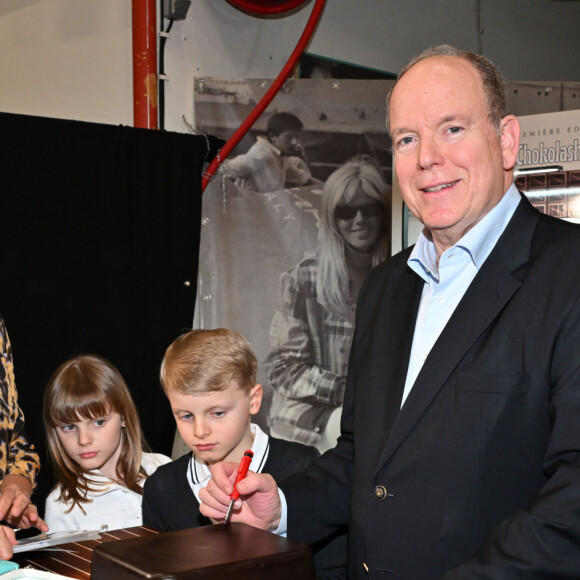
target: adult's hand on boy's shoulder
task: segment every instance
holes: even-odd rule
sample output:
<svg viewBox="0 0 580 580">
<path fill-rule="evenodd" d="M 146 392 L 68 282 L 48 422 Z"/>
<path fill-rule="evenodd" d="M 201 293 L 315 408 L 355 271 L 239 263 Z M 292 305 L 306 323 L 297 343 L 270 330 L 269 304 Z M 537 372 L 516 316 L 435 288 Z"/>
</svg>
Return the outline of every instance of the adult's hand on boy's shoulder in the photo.
<svg viewBox="0 0 580 580">
<path fill-rule="evenodd" d="M 245 523 L 252 526 L 271 531 L 276 530 L 280 521 L 282 508 L 277 485 L 271 475 L 248 472 L 247 477 L 238 483 L 237 488 L 241 498 L 236 500 L 230 521 Z M 200 510 L 203 515 L 213 520 L 224 521 L 230 501 L 230 496 L 233 491 L 238 465 L 230 462 L 222 462 L 211 467 L 212 478 L 206 487 L 200 491 L 200 498 L 202 502 Z"/>
</svg>

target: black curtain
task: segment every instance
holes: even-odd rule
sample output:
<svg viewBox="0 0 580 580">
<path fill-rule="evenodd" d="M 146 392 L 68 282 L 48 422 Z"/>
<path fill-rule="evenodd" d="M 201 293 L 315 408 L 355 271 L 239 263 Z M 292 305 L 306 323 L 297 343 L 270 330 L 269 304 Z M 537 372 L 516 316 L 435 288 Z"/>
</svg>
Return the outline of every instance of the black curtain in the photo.
<svg viewBox="0 0 580 580">
<path fill-rule="evenodd" d="M 201 174 L 209 142 L 202 136 L 0 113 L 0 178 L 1 188 L 0 313 L 4 318 L 13 347 L 17 388 L 26 419 L 26 435 L 39 449 L 43 463 L 36 500 L 42 513 L 44 496 L 52 485 L 52 470 L 48 468 L 42 423 L 43 391 L 52 372 L 69 357 L 82 353 L 95 353 L 110 359 L 124 376 L 135 399 L 148 443 L 156 451 L 170 455 L 175 425 L 157 376 L 164 350 L 173 339 L 192 324 L 196 290 L 201 210 Z"/>
</svg>

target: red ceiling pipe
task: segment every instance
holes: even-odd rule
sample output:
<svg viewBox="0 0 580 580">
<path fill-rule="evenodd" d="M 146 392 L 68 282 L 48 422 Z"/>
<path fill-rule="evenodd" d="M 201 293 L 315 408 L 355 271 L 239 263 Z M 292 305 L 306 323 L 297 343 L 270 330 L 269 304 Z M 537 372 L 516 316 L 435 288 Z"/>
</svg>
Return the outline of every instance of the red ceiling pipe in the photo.
<svg viewBox="0 0 580 580">
<path fill-rule="evenodd" d="M 157 69 L 157 39 L 156 16 L 156 0 L 132 0 L 132 34 L 133 56 L 133 90 L 134 112 L 134 127 L 158 129 Z"/>
<path fill-rule="evenodd" d="M 308 0 L 227 0 L 233 5 L 238 8 L 249 12 L 252 14 L 271 15 L 283 13 L 291 10 L 306 2 Z"/>
<path fill-rule="evenodd" d="M 305 28 L 297 44 L 285 65 L 268 90 L 240 126 L 228 140 L 218 153 L 202 176 L 202 191 L 203 193 L 221 164 L 232 150 L 249 130 L 283 85 L 298 62 L 316 28 L 324 7 L 326 0 L 315 0 L 315 4 Z M 277 4 L 297 4 L 296 0 L 279 0 Z M 254 2 L 250 2 L 246 0 L 246 4 L 254 10 L 258 9 Z"/>
</svg>

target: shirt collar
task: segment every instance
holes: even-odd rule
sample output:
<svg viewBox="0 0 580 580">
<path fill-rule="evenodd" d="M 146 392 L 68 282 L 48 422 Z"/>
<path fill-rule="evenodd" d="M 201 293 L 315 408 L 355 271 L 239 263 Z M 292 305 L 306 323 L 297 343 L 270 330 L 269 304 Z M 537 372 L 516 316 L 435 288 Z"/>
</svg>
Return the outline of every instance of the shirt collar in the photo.
<svg viewBox="0 0 580 580">
<path fill-rule="evenodd" d="M 468 254 L 478 270 L 484 263 L 513 215 L 522 197 L 513 183 L 498 204 L 494 207 L 451 248 L 446 249 L 446 253 L 453 248 L 460 248 Z M 438 281 L 437 256 L 434 244 L 423 230 L 419 236 L 418 240 L 412 251 L 407 263 L 409 267 L 428 283 L 432 280 Z"/>
<path fill-rule="evenodd" d="M 268 456 L 269 448 L 269 438 L 259 426 L 251 423 L 250 428 L 254 436 L 254 440 L 251 449 L 254 454 L 250 465 L 250 469 L 255 472 L 261 472 Z M 188 471 L 188 477 L 191 485 L 195 485 L 203 483 L 211 477 L 211 473 L 208 465 L 204 462 L 198 459 L 192 454 Z"/>
</svg>

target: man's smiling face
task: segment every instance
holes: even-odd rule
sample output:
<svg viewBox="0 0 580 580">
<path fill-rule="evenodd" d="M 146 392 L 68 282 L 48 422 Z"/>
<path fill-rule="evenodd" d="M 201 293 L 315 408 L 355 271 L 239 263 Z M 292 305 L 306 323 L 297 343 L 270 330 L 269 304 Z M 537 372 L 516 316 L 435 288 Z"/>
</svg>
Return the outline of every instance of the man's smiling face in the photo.
<svg viewBox="0 0 580 580">
<path fill-rule="evenodd" d="M 395 87 L 390 100 L 390 130 L 393 142 L 394 166 L 404 199 L 409 209 L 430 231 L 439 250 L 453 245 L 500 201 L 512 181 L 511 170 L 515 162 L 513 155 L 513 126 L 509 127 L 507 137 L 502 136 L 506 125 L 513 122 L 517 128 L 517 120 L 510 116 L 503 118 L 500 129 L 501 138 L 489 118 L 489 111 L 480 75 L 468 62 L 456 56 L 437 56 L 423 60 L 408 70 Z M 517 134 L 515 138 L 517 151 Z"/>
</svg>

